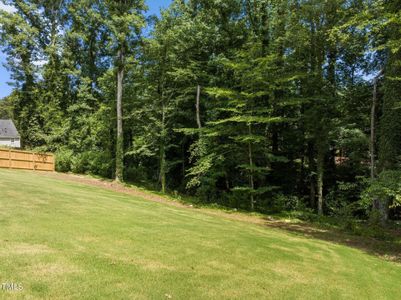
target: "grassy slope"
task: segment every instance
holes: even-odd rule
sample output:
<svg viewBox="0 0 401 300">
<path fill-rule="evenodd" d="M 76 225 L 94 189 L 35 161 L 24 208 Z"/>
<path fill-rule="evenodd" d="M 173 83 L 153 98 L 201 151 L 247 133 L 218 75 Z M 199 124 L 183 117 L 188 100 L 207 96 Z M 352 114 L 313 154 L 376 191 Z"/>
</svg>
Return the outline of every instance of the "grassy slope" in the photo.
<svg viewBox="0 0 401 300">
<path fill-rule="evenodd" d="M 332 299 L 400 299 L 401 266 L 397 265 L 347 247 L 295 236 L 281 231 L 207 215 L 201 212 L 147 201 L 100 188 L 44 177 L 31 172 L 0 170 L 0 282 L 20 282 L 24 287 L 23 292 L 10 292 L 0 291 L 0 298 L 44 298 L 55 299 L 64 298 L 87 299 L 162 299 L 166 298 L 181 299 L 239 298 Z"/>
</svg>

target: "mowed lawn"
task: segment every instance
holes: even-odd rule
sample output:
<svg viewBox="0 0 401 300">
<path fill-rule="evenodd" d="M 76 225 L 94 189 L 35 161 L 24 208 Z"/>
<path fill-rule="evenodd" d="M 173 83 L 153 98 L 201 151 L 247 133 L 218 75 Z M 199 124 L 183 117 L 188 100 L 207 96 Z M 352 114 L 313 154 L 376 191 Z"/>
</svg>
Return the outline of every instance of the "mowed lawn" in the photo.
<svg viewBox="0 0 401 300">
<path fill-rule="evenodd" d="M 92 186 L 59 180 L 32 172 L 16 171 L 0 169 L 0 282 L 21 283 L 23 291 L 10 291 L 0 290 L 0 298 L 9 299 L 219 299 L 401 299 L 401 266 L 367 254 L 358 250 L 317 240 L 308 239 L 277 230 L 208 215 L 199 210 L 181 208 L 153 202 Z"/>
</svg>

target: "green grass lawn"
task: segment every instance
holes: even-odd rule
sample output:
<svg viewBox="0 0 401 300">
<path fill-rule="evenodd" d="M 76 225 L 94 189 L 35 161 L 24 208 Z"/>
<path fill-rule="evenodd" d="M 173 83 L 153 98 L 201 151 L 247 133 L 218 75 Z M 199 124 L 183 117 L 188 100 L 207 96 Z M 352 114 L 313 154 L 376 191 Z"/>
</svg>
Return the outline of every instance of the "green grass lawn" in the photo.
<svg viewBox="0 0 401 300">
<path fill-rule="evenodd" d="M 186 209 L 148 201 L 97 187 L 63 181 L 31 172 L 13 171 L 0 169 L 0 282 L 22 283 L 23 291 L 10 291 L 0 290 L 0 298 L 11 299 L 169 299 L 401 299 L 401 266 L 364 253 L 355 249 L 318 240 L 303 238 L 283 231 L 209 215 L 200 210 Z"/>
</svg>

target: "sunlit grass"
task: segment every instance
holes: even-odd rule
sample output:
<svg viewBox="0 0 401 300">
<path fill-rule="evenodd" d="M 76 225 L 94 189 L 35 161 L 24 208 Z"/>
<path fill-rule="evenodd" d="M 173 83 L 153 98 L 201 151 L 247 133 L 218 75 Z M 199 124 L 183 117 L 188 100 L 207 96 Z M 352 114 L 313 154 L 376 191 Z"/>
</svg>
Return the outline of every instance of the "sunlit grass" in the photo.
<svg viewBox="0 0 401 300">
<path fill-rule="evenodd" d="M 0 290 L 0 298 L 95 299 L 258 299 L 264 298 L 285 299 L 401 299 L 401 267 L 351 248 L 317 240 L 308 239 L 280 231 L 205 214 L 201 211 L 182 208 L 151 202 L 99 188 L 45 177 L 32 172 L 0 170 L 0 282 L 10 282 L 21 283 L 23 290 L 8 291 Z"/>
</svg>

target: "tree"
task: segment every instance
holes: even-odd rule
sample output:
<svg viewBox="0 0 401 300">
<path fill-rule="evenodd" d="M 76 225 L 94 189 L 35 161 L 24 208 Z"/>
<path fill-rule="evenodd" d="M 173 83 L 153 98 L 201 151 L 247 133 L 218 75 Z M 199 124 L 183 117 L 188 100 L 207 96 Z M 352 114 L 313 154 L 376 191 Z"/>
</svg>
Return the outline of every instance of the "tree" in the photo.
<svg viewBox="0 0 401 300">
<path fill-rule="evenodd" d="M 377 199 L 370 203 L 384 220 L 396 210 L 388 205 L 395 203 L 398 187 L 383 184 L 388 177 L 397 179 L 400 159 L 400 35 L 400 7 L 398 1 L 335 0 L 331 1 L 265 0 L 176 0 L 158 17 L 144 18 L 144 0 L 80 0 L 75 1 L 3 0 L 16 8 L 15 14 L 1 13 L 0 45 L 8 57 L 7 64 L 14 82 L 14 92 L 1 106 L 13 116 L 23 136 L 24 147 L 56 152 L 58 170 L 95 174 L 152 186 L 164 192 L 175 191 L 196 196 L 200 201 L 261 212 L 311 208 L 319 214 L 335 214 L 358 203 L 364 196 L 364 179 L 377 175 L 372 183 Z M 378 73 L 382 76 L 372 86 L 372 80 Z M 392 195 L 381 193 L 389 187 Z"/>
<path fill-rule="evenodd" d="M 116 83 L 117 87 L 116 98 L 117 124 L 116 155 L 116 170 L 115 177 L 117 181 L 123 181 L 123 170 L 124 164 L 123 160 L 124 154 L 123 127 L 123 102 L 122 104 L 124 75 L 126 64 L 126 57 L 129 51 L 138 48 L 138 42 L 141 30 L 144 25 L 144 21 L 143 12 L 145 8 L 144 1 L 128 0 L 121 0 L 117 1 L 106 1 L 106 5 L 108 10 L 107 21 L 107 25 L 110 32 L 112 34 L 110 44 L 112 51 L 115 54 L 114 65 L 116 69 Z"/>
<path fill-rule="evenodd" d="M 13 101 L 15 101 L 13 95 L 10 95 L 0 100 L 0 119 L 13 119 Z"/>
<path fill-rule="evenodd" d="M 17 10 L 17 13 L 9 13 L 4 11 L 0 11 L 0 24 L 2 24 L 0 34 L 0 42 L 4 52 L 7 54 L 7 67 L 11 74 L 11 78 L 14 82 L 17 92 L 15 92 L 16 100 L 14 104 L 14 108 L 16 120 L 15 120 L 18 127 L 24 144 L 28 146 L 36 144 L 38 139 L 36 130 L 39 125 L 35 113 L 36 91 L 35 82 L 37 75 L 35 72 L 36 67 L 35 63 L 38 59 L 39 53 L 38 44 L 39 36 L 39 32 L 36 26 L 37 16 L 34 9 L 31 6 L 20 1 L 1 1 L 6 4 L 14 4 Z"/>
</svg>

